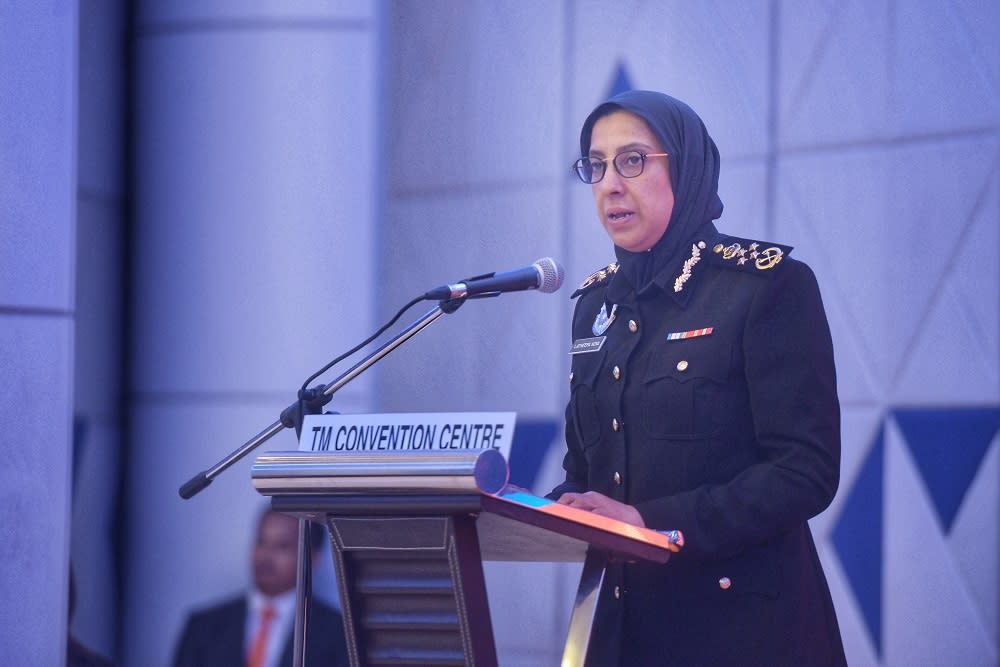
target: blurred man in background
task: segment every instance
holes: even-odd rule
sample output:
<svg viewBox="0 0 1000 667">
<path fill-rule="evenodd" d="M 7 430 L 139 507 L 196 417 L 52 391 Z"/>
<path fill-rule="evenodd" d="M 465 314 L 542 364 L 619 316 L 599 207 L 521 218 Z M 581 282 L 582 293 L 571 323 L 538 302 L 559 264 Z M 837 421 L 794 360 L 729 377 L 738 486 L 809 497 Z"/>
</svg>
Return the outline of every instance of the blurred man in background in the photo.
<svg viewBox="0 0 1000 667">
<path fill-rule="evenodd" d="M 261 515 L 252 552 L 253 587 L 246 593 L 189 615 L 175 653 L 174 667 L 242 667 L 291 667 L 292 661 L 296 590 L 298 520 L 290 516 L 269 510 Z M 314 599 L 310 608 L 306 655 L 306 664 L 325 665 L 348 665 L 348 659 L 341 615 L 334 608 Z M 314 563 L 325 532 L 322 526 L 314 523 L 310 526 Z"/>
</svg>

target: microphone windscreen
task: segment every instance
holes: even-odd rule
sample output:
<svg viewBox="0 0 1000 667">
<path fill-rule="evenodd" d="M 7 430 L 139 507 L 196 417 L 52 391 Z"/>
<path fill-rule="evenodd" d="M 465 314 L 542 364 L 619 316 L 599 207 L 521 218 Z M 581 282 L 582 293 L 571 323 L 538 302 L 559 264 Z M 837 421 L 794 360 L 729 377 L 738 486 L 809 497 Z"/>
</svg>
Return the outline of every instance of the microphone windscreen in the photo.
<svg viewBox="0 0 1000 667">
<path fill-rule="evenodd" d="M 563 267 L 554 259 L 550 257 L 545 257 L 536 261 L 534 265 L 541 275 L 541 280 L 538 288 L 541 292 L 548 293 L 557 291 L 561 286 L 564 280 L 565 274 Z"/>
</svg>

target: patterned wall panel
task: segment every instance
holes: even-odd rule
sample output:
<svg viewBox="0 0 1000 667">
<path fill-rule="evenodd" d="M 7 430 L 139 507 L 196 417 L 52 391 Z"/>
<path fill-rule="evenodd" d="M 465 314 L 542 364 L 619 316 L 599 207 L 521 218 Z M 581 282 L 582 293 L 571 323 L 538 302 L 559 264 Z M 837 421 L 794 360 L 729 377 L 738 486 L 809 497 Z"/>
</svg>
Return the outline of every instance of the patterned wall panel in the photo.
<svg viewBox="0 0 1000 667">
<path fill-rule="evenodd" d="M 778 2 L 777 33 L 773 47 L 777 49 L 776 77 L 777 121 L 779 144 L 783 150 L 835 143 L 869 141 L 885 136 L 888 129 L 887 111 L 889 103 L 889 63 L 892 40 L 887 1 L 848 0 L 844 2 Z"/>
<path fill-rule="evenodd" d="M 996 664 L 996 626 L 988 627 L 987 620 L 971 595 L 969 586 L 995 586 L 995 581 L 967 582 L 953 554 L 968 547 L 952 540 L 941 528 L 935 503 L 913 454 L 912 444 L 897 417 L 887 422 L 885 493 L 885 503 L 883 607 L 883 664 L 898 665 Z M 975 536 L 973 544 L 996 544 L 996 524 L 993 520 L 992 529 Z M 974 512 L 995 515 L 995 507 L 978 507 Z M 983 565 L 996 571 L 997 561 L 995 555 Z M 949 418 L 946 412 L 937 416 L 946 422 Z M 955 448 L 963 447 L 962 441 L 952 441 Z"/>
<path fill-rule="evenodd" d="M 635 1 L 612 3 L 589 0 L 572 4 L 572 70 L 573 90 L 570 125 L 576 132 L 586 114 L 598 102 L 605 98 L 617 67 L 624 63 L 636 88 L 659 89 L 686 101 L 701 114 L 727 159 L 762 154 L 767 146 L 770 9 L 766 1 L 733 3 L 717 0 L 696 3 Z"/>
<path fill-rule="evenodd" d="M 720 232 L 750 238 L 772 240 L 773 233 L 768 222 L 768 187 L 770 170 L 766 160 L 757 158 L 728 160 L 723 154 L 723 170 L 720 176 L 719 192 L 725 207 L 723 215 L 716 223 Z M 782 238 L 773 240 L 785 242 Z"/>
<path fill-rule="evenodd" d="M 628 3 L 608 9 L 589 2 L 572 3 L 573 93 L 568 127 L 575 131 L 586 112 L 625 76 L 634 87 L 661 89 L 691 103 L 704 117 L 724 154 L 721 194 L 728 207 L 719 225 L 725 231 L 759 235 L 796 246 L 795 256 L 808 262 L 818 274 L 834 336 L 843 409 L 842 489 L 828 510 L 811 521 L 832 587 L 851 664 L 995 664 L 998 656 L 998 449 L 995 421 L 1000 399 L 1000 224 L 997 129 L 998 81 L 997 5 L 980 2 L 795 3 L 774 1 L 735 31 L 736 46 L 713 41 L 744 10 L 727 7 L 718 18 L 714 5 L 676 7 L 672 4 Z M 572 257 L 588 272 L 606 257 L 600 236 L 574 233 Z M 571 193 L 571 225 L 592 218 L 588 193 Z M 744 73 L 761 93 L 733 101 L 747 85 L 733 82 L 733 72 Z M 660 45 L 655 51 L 630 48 L 632 34 Z M 614 50 L 586 48 L 607 41 L 627 45 Z M 757 100 L 760 108 L 746 114 L 747 100 Z M 724 53 L 742 54 L 726 63 Z"/>
<path fill-rule="evenodd" d="M 1000 659 L 1000 570 L 1000 523 L 997 518 L 1000 503 L 1000 440 L 995 436 L 967 490 L 948 536 L 951 560 L 948 564 L 960 573 L 968 598 L 964 603 L 977 611 L 977 619 L 987 638 L 992 638 L 994 660 Z M 986 650 L 983 655 L 991 655 Z"/>
<path fill-rule="evenodd" d="M 844 412 L 842 483 L 838 499 L 814 522 L 830 578 L 851 664 L 995 664 L 997 657 L 997 532 L 996 413 L 1000 402 L 998 290 L 998 151 L 996 123 L 996 6 L 982 3 L 780 3 L 779 117 L 776 231 L 817 270 L 833 331 Z"/>
<path fill-rule="evenodd" d="M 905 222 L 910 231 L 903 236 L 902 255 L 916 281 L 912 291 L 923 295 L 913 306 L 913 312 L 899 312 L 909 326 L 899 341 L 905 351 L 896 370 L 893 390 L 895 401 L 911 403 L 1000 402 L 1000 312 L 1000 255 L 1000 141 L 994 132 L 994 137 L 960 136 L 903 148 L 894 155 L 893 183 L 889 195 L 895 219 Z"/>
<path fill-rule="evenodd" d="M 1000 24 L 1000 4 L 992 0 L 950 0 L 946 2 L 895 0 L 891 5 L 892 34 L 890 62 L 891 84 L 890 131 L 895 136 L 926 135 L 959 130 L 996 135 L 996 125 L 1000 118 L 1000 40 L 997 35 Z"/>
<path fill-rule="evenodd" d="M 863 463 L 851 485 L 852 491 L 842 502 L 836 525 L 830 536 L 837 552 L 848 583 L 862 614 L 871 641 L 879 652 L 882 646 L 882 604 L 883 552 L 882 535 L 884 524 L 883 499 L 884 455 L 884 429 L 879 429 L 874 441 L 868 449 Z"/>
<path fill-rule="evenodd" d="M 776 239 L 795 246 L 794 256 L 809 263 L 817 274 L 830 322 L 838 365 L 838 382 L 841 399 L 845 401 L 871 401 L 882 395 L 896 364 L 880 348 L 886 336 L 898 335 L 900 323 L 888 312 L 897 303 L 923 298 L 922 294 L 899 295 L 898 300 L 875 287 L 900 280 L 901 270 L 896 262 L 871 263 L 868 258 L 878 249 L 891 248 L 903 232 L 894 225 L 872 223 L 889 219 L 886 195 L 889 183 L 889 161 L 882 152 L 863 149 L 840 153 L 780 155 L 777 176 L 777 217 L 774 222 Z"/>
</svg>

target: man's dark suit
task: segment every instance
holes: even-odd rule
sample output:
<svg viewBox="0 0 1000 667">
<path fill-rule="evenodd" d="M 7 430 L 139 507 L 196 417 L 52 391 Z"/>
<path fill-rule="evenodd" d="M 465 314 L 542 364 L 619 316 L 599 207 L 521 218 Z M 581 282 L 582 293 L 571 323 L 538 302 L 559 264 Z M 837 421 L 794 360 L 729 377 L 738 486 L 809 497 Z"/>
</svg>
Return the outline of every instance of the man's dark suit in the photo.
<svg viewBox="0 0 1000 667">
<path fill-rule="evenodd" d="M 245 663 L 243 652 L 247 605 L 245 595 L 195 613 L 188 618 L 174 658 L 174 667 L 242 667 Z M 349 665 L 341 615 L 334 608 L 314 600 L 310 611 L 305 663 L 321 667 Z M 281 662 L 284 667 L 290 667 L 292 663 L 293 643 L 293 632 L 289 632 Z"/>
</svg>

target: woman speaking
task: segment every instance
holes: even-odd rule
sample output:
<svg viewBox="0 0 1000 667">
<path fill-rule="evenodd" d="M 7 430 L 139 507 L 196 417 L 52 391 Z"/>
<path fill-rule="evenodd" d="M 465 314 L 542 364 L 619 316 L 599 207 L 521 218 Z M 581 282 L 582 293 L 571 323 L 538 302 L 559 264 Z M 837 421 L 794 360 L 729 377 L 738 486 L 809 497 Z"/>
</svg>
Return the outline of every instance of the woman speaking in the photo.
<svg viewBox="0 0 1000 667">
<path fill-rule="evenodd" d="M 653 91 L 629 91 L 600 104 L 584 121 L 580 139 L 581 157 L 573 166 L 580 179 L 591 186 L 599 220 L 613 244 L 617 261 L 591 275 L 575 293 L 571 395 L 566 413 L 565 481 L 548 496 L 561 503 L 656 530 L 682 530 L 686 545 L 668 564 L 620 563 L 609 566 L 600 596 L 587 665 L 844 665 L 845 658 L 834 608 L 807 521 L 830 504 L 839 482 L 840 421 L 832 343 L 816 279 L 808 266 L 791 257 L 788 245 L 720 234 L 713 223 L 724 211 L 718 192 L 720 156 L 701 119 L 685 103 Z"/>
</svg>

